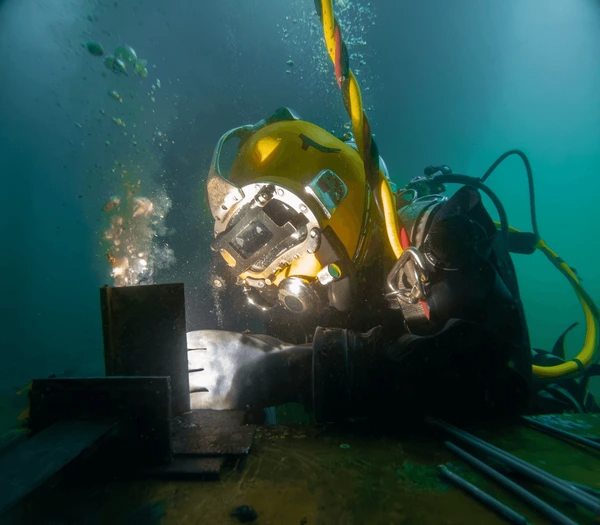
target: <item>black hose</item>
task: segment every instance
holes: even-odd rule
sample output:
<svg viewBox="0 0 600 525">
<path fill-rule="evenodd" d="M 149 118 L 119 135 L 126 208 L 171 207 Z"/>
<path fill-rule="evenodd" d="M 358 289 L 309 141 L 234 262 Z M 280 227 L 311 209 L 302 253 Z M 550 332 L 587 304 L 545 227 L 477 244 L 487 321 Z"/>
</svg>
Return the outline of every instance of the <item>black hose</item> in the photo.
<svg viewBox="0 0 600 525">
<path fill-rule="evenodd" d="M 502 234 L 505 238 L 506 244 L 508 246 L 509 223 L 505 209 L 502 203 L 495 193 L 480 180 L 466 175 L 456 174 L 448 174 L 446 175 L 439 175 L 435 176 L 435 180 L 441 183 L 454 183 L 466 185 L 473 187 L 483 192 L 491 199 L 497 210 L 500 220 Z"/>
<path fill-rule="evenodd" d="M 501 155 L 490 167 L 480 179 L 483 184 L 491 175 L 496 168 L 508 157 L 512 155 L 516 155 L 520 157 L 524 163 L 527 174 L 529 191 L 530 208 L 532 228 L 534 235 L 539 239 L 540 237 L 537 222 L 535 203 L 535 197 L 533 175 L 530 163 L 524 152 L 514 149 L 516 150 L 510 150 Z"/>
</svg>

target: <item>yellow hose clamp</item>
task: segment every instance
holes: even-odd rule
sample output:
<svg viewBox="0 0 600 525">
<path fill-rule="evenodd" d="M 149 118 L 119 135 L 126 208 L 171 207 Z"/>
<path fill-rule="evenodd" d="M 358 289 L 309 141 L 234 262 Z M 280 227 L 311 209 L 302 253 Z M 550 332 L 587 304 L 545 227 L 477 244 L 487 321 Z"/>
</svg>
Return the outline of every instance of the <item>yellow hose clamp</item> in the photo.
<svg viewBox="0 0 600 525">
<path fill-rule="evenodd" d="M 416 304 L 418 301 L 426 299 L 429 285 L 429 277 L 426 262 L 424 257 L 416 247 L 412 246 L 405 249 L 400 257 L 388 275 L 387 280 L 387 286 L 391 291 L 385 295 L 387 299 L 399 306 L 403 303 L 408 304 Z M 403 286 L 404 275 L 408 281 L 410 288 Z"/>
</svg>

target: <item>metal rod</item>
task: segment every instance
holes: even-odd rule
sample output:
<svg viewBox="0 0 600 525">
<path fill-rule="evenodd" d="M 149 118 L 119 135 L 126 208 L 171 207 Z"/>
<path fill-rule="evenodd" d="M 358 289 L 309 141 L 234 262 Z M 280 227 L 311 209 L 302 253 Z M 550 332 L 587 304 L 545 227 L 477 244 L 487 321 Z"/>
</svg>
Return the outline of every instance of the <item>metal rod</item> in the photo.
<svg viewBox="0 0 600 525">
<path fill-rule="evenodd" d="M 519 514 L 507 506 L 450 470 L 444 465 L 439 465 L 438 469 L 442 477 L 475 498 L 512 523 L 522 525 L 528 525 L 529 521 L 523 516 Z"/>
<path fill-rule="evenodd" d="M 596 490 L 591 487 L 581 484 L 573 482 L 565 481 L 572 486 L 597 498 L 600 498 L 600 491 Z"/>
<path fill-rule="evenodd" d="M 600 491 L 596 490 L 589 486 L 563 479 L 566 484 L 597 498 L 598 498 L 600 502 Z M 510 475 L 515 473 L 514 469 L 510 468 L 505 464 L 499 464 L 500 472 L 505 474 Z"/>
<path fill-rule="evenodd" d="M 506 489 L 511 491 L 528 504 L 555 523 L 563 525 L 578 525 L 573 521 L 554 508 L 499 472 L 452 443 L 446 441 L 445 445 L 464 461 L 488 476 Z"/>
<path fill-rule="evenodd" d="M 543 423 L 527 417 L 522 417 L 523 420 L 533 427 L 539 430 L 555 436 L 560 436 L 586 446 L 600 452 L 600 444 L 592 440 Z"/>
<path fill-rule="evenodd" d="M 585 492 L 578 489 L 570 485 L 563 480 L 550 474 L 545 471 L 498 448 L 454 426 L 442 421 L 427 417 L 426 421 L 430 424 L 442 428 L 452 435 L 487 455 L 503 462 L 515 470 L 544 486 L 562 495 L 577 504 L 589 510 L 597 515 L 600 515 L 600 502 Z"/>
<path fill-rule="evenodd" d="M 578 483 L 563 479 L 566 484 L 571 486 L 590 495 L 599 499 L 600 502 L 600 491 L 586 485 Z M 500 472 L 501 472 L 507 475 L 510 475 L 515 473 L 514 469 L 511 468 L 504 464 L 499 464 Z"/>
</svg>

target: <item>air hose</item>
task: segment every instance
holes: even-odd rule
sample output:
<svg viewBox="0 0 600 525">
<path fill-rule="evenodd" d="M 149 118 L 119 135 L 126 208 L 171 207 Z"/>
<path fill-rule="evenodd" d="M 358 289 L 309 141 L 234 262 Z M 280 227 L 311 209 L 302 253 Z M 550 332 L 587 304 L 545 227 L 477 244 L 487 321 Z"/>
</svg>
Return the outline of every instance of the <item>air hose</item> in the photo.
<svg viewBox="0 0 600 525">
<path fill-rule="evenodd" d="M 583 308 L 586 325 L 586 332 L 583 346 L 575 358 L 560 364 L 551 366 L 532 365 L 532 371 L 535 376 L 545 379 L 553 379 L 565 376 L 575 376 L 581 373 L 590 365 L 598 361 L 600 356 L 597 352 L 598 342 L 598 336 L 600 329 L 600 312 L 591 297 L 583 288 L 574 272 L 546 243 L 540 236 L 537 221 L 533 175 L 530 163 L 526 155 L 521 150 L 510 150 L 501 155 L 490 167 L 480 179 L 458 174 L 440 175 L 434 177 L 437 183 L 456 183 L 471 186 L 485 193 L 492 201 L 498 212 L 501 222 L 495 223 L 507 240 L 509 231 L 520 232 L 520 230 L 509 226 L 506 212 L 500 200 L 491 189 L 484 184 L 501 162 L 511 155 L 517 155 L 522 159 L 526 169 L 528 180 L 531 220 L 533 233 L 536 239 L 535 247 L 543 253 L 549 260 L 567 279 L 573 288 Z"/>
<path fill-rule="evenodd" d="M 403 252 L 400 241 L 398 219 L 393 193 L 388 180 L 379 166 L 379 153 L 375 142 L 372 136 L 369 120 L 363 108 L 361 92 L 357 80 L 349 66 L 349 59 L 346 45 L 342 38 L 341 29 L 334 15 L 332 0 L 315 0 L 315 7 L 322 23 L 327 51 L 335 69 L 336 81 L 342 93 L 345 108 L 351 120 L 352 128 L 359 154 L 363 162 L 366 180 L 374 201 L 384 223 L 388 240 L 395 257 L 399 259 Z"/>
</svg>

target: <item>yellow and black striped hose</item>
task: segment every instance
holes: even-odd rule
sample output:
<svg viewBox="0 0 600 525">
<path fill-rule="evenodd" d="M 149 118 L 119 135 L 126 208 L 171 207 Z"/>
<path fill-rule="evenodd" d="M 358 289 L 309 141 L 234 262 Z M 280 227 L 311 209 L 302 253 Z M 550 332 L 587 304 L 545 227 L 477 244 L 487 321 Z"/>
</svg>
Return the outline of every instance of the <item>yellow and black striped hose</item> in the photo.
<svg viewBox="0 0 600 525">
<path fill-rule="evenodd" d="M 398 217 L 396 211 L 395 198 L 389 182 L 379 167 L 379 154 L 371 133 L 369 120 L 363 108 L 361 92 L 357 81 L 349 65 L 349 59 L 347 49 L 342 37 L 341 29 L 334 15 L 332 0 L 315 0 L 315 6 L 322 22 L 326 46 L 330 58 L 334 65 L 337 83 L 342 93 L 344 104 L 351 121 L 353 132 L 359 153 L 363 161 L 366 179 L 374 200 L 384 222 L 389 243 L 396 258 L 399 259 L 403 251 L 400 241 L 399 234 Z"/>
</svg>

